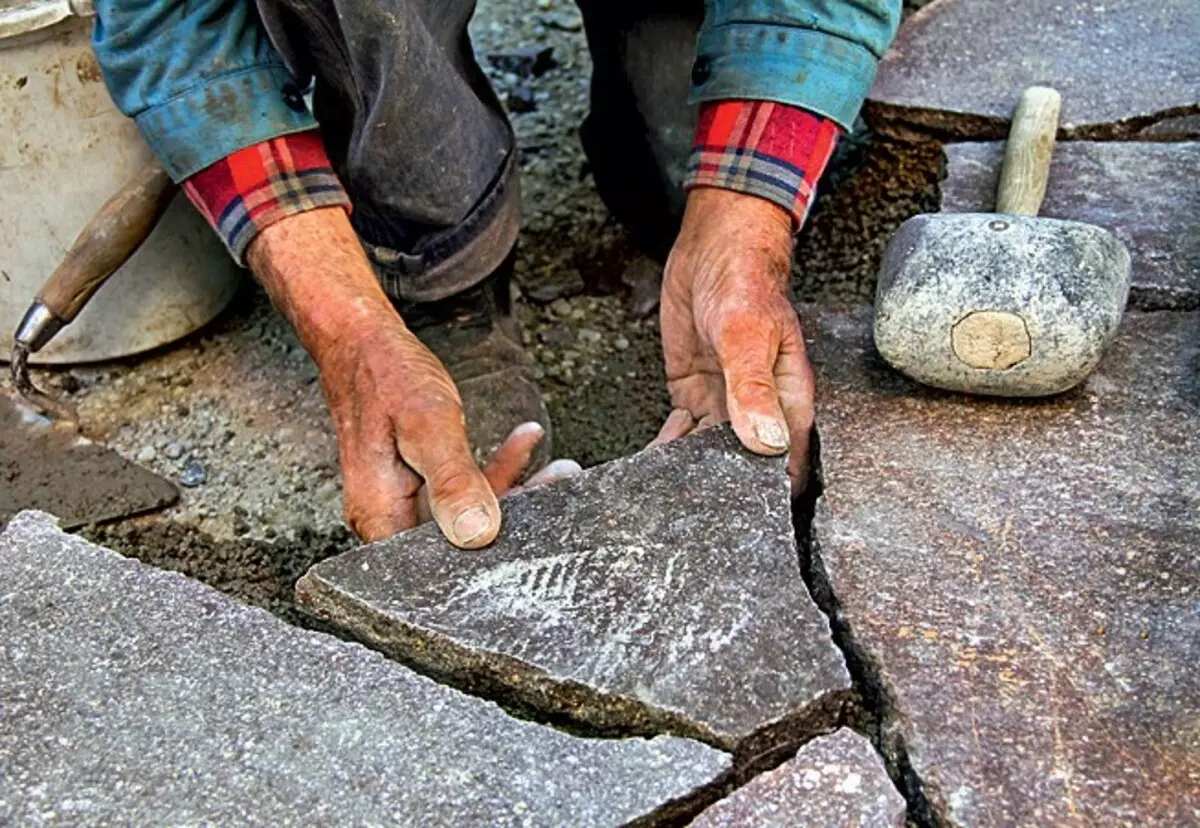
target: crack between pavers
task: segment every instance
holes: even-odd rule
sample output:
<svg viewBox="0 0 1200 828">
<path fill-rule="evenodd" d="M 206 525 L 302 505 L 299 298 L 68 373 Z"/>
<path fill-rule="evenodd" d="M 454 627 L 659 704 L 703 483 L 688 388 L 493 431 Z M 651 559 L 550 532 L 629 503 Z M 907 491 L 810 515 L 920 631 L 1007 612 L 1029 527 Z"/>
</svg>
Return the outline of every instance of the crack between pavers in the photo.
<svg viewBox="0 0 1200 828">
<path fill-rule="evenodd" d="M 578 735 L 596 738 L 648 737 L 670 735 L 696 740 L 754 763 L 762 762 L 761 757 L 808 738 L 808 733 L 832 732 L 843 719 L 843 707 L 852 700 L 853 690 L 836 690 L 823 693 L 742 738 L 720 733 L 691 717 L 616 692 L 599 690 L 581 682 L 550 675 L 538 666 L 509 655 L 460 643 L 436 630 L 410 623 L 401 625 L 366 602 L 311 573 L 298 581 L 296 593 L 300 609 L 336 629 L 355 629 L 354 640 L 419 673 L 466 694 L 497 703 L 517 717 L 556 727 Z"/>
<path fill-rule="evenodd" d="M 864 108 L 868 122 L 876 132 L 897 140 L 918 142 L 932 140 L 944 143 L 1005 140 L 1009 129 L 1009 119 L 996 116 L 957 112 L 919 107 L 884 104 L 868 101 Z M 1200 105 L 1186 104 L 1145 115 L 1112 122 L 1059 128 L 1059 141 L 1139 141 L 1161 143 L 1172 143 L 1197 140 L 1197 136 L 1186 134 L 1146 134 L 1146 130 L 1166 121 L 1200 114 Z"/>
<path fill-rule="evenodd" d="M 317 577 L 305 576 L 297 585 L 298 606 L 327 626 L 357 630 L 353 640 L 426 677 L 478 699 L 494 703 L 517 719 L 557 729 L 580 738 L 648 738 L 670 736 L 698 741 L 732 755 L 730 768 L 709 782 L 626 824 L 635 828 L 685 825 L 706 809 L 762 774 L 781 766 L 812 740 L 849 726 L 862 703 L 854 689 L 827 691 L 740 739 L 721 734 L 683 714 L 649 705 L 637 699 L 595 689 L 582 683 L 552 677 L 538 667 L 513 657 L 460 644 L 435 631 L 411 625 L 399 626 L 369 605 Z M 321 594 L 338 596 L 335 602 L 317 600 Z"/>
<path fill-rule="evenodd" d="M 904 715 L 883 675 L 881 663 L 856 637 L 827 574 L 814 531 L 815 508 L 825 491 L 818 430 L 814 428 L 810 453 L 813 466 L 811 481 L 803 497 L 795 504 L 793 515 L 802 576 L 811 598 L 828 618 L 833 641 L 842 653 L 857 692 L 859 708 L 848 710 L 847 725 L 869 740 L 880 756 L 891 781 L 906 802 L 909 823 L 920 828 L 951 828 L 953 824 L 944 797 L 936 785 L 922 779 L 913 766 L 904 730 Z"/>
<path fill-rule="evenodd" d="M 548 715 L 528 698 L 520 698 L 493 673 L 480 683 L 461 680 L 389 651 L 389 647 L 372 645 L 290 601 L 248 595 L 242 573 L 227 572 L 221 567 L 199 569 L 193 560 L 165 560 L 153 538 L 135 532 L 133 538 L 89 526 L 80 532 L 86 539 L 160 570 L 176 572 L 212 587 L 242 603 L 266 609 L 290 625 L 331 636 L 350 643 L 363 644 L 419 674 L 484 701 L 494 702 L 513 717 L 557 729 L 579 738 L 650 738 L 669 735 L 703 742 L 732 756 L 730 769 L 680 797 L 668 801 L 629 823 L 633 827 L 686 825 L 707 808 L 736 791 L 757 776 L 787 762 L 808 742 L 846 726 L 851 711 L 861 705 L 853 691 L 845 690 L 827 694 L 761 728 L 733 744 L 697 727 L 684 717 L 646 715 L 646 705 L 631 699 L 624 699 L 626 717 L 614 716 L 600 727 L 567 715 Z M 173 537 L 186 552 L 197 541 L 205 549 L 253 547 L 264 554 L 276 543 L 243 539 L 222 542 L 197 531 L 178 526 L 185 538 Z M 308 564 L 337 553 L 331 538 L 316 535 L 313 546 L 323 548 Z M 566 688 L 561 699 L 595 698 L 596 691 L 582 685 Z M 515 663 L 524 669 L 536 669 L 519 661 Z"/>
</svg>

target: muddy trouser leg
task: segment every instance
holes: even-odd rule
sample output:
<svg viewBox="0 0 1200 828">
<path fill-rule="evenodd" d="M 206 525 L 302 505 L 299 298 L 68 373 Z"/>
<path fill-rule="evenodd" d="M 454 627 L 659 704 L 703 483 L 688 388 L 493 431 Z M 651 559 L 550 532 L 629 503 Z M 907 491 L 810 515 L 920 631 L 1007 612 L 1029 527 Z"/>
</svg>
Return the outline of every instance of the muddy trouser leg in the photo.
<svg viewBox="0 0 1200 828">
<path fill-rule="evenodd" d="M 385 289 L 393 298 L 413 302 L 431 302 L 456 294 L 480 282 L 502 263 L 516 241 L 519 215 L 519 193 L 513 135 L 500 104 L 475 61 L 466 30 L 475 0 L 259 0 L 259 8 L 272 38 L 298 77 L 315 77 L 314 108 L 330 157 L 353 202 L 352 223 L 375 265 Z"/>
<path fill-rule="evenodd" d="M 648 254 L 664 259 L 677 233 L 684 206 L 683 181 L 696 121 L 696 109 L 687 104 L 697 36 L 703 17 L 703 0 L 577 0 L 584 18 L 593 65 L 590 112 L 581 128 L 581 138 L 602 200 Z"/>
</svg>

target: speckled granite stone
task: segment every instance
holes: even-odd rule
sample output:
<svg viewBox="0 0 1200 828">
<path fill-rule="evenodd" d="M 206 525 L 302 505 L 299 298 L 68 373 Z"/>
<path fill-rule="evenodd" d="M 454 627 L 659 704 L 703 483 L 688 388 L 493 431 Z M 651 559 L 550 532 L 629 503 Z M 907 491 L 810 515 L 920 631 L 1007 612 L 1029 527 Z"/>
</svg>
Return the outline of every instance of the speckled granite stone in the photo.
<svg viewBox="0 0 1200 828">
<path fill-rule="evenodd" d="M 860 826 L 864 828 L 898 828 L 905 825 L 906 804 L 889 779 L 877 754 L 864 738 L 848 730 L 841 730 L 834 734 L 816 739 L 804 746 L 795 757 L 774 770 L 758 776 L 745 786 L 706 810 L 690 825 L 694 828 L 805 828 L 821 826 Z"/>
<path fill-rule="evenodd" d="M 876 291 L 874 340 L 879 353 L 894 367 L 917 380 L 939 388 L 1012 397 L 1047 396 L 1076 386 L 1097 364 L 1115 334 L 1127 300 L 1131 272 L 1129 252 L 1108 230 L 1080 222 L 979 213 L 937 213 L 912 217 L 903 223 L 889 242 Z"/>
<path fill-rule="evenodd" d="M 505 501 L 505 527 L 491 548 L 470 553 L 453 549 L 431 525 L 320 563 L 299 582 L 300 604 L 372 645 L 462 685 L 553 715 L 605 730 L 645 732 L 666 728 L 733 749 L 750 735 L 761 736 L 774 728 L 809 734 L 833 728 L 850 684 L 844 661 L 831 640 L 828 622 L 809 598 L 801 577 L 789 506 L 789 487 L 783 459 L 756 457 L 740 447 L 731 431 L 723 427 L 601 466 L 562 483 L 523 492 Z"/>
<path fill-rule="evenodd" d="M 159 571 L 63 533 L 42 513 L 24 512 L 13 519 L 0 542 L 0 824 L 177 825 L 463 825 L 494 826 L 621 825 L 709 782 L 728 767 L 728 757 L 704 745 L 680 739 L 588 740 L 510 717 L 494 705 L 436 684 L 359 646 L 287 625 L 263 611 L 249 608 L 181 575 Z"/>
<path fill-rule="evenodd" d="M 1187 825 L 1200 821 L 1200 485 L 1200 313 L 1127 314 L 1116 342 L 1096 372 L 1077 391 L 1039 403 L 989 402 L 920 388 L 887 368 L 872 350 L 868 312 L 858 310 L 805 313 L 819 391 L 817 403 L 824 485 L 814 524 L 817 597 L 834 611 L 854 657 L 892 713 L 886 733 L 892 760 L 903 747 L 936 812 L 960 825 Z"/>
<path fill-rule="evenodd" d="M 902 135 L 913 130 L 950 138 L 1002 138 L 1021 90 L 1032 85 L 1050 85 L 1063 93 L 1062 131 L 1072 138 L 1132 137 L 1153 127 L 1156 120 L 1172 118 L 1167 138 L 1200 137 L 1199 124 L 1177 117 L 1200 109 L 1200 19 L 1195 0 L 1106 0 L 1102 2 L 1065 2 L 1061 0 L 936 0 L 908 19 L 882 63 L 863 115 L 876 130 Z"/>
</svg>

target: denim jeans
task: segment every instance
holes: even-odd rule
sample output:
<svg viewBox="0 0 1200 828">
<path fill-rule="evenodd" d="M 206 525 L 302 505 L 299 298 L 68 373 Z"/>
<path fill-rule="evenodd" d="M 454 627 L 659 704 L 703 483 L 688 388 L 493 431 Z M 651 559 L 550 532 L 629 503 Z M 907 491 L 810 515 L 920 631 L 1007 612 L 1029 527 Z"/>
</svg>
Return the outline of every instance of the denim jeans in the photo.
<svg viewBox="0 0 1200 828">
<path fill-rule="evenodd" d="M 352 221 L 390 296 L 407 301 L 435 301 L 458 293 L 485 279 L 505 258 L 516 241 L 520 208 L 519 181 L 513 132 L 496 96 L 475 60 L 466 29 L 476 0 L 259 0 L 261 14 L 273 41 L 299 79 L 315 78 L 313 107 L 331 158 L 354 203 Z M 590 112 L 580 132 L 601 197 L 649 253 L 664 254 L 677 229 L 682 209 L 681 183 L 696 115 L 687 101 L 696 37 L 703 15 L 703 0 L 579 0 L 594 65 Z"/>
</svg>

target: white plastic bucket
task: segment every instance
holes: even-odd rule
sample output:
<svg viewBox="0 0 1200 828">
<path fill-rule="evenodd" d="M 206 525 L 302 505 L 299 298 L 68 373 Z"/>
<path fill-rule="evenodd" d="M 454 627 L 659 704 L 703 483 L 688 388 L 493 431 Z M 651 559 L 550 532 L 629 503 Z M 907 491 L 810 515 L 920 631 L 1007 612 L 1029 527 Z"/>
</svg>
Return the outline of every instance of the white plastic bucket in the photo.
<svg viewBox="0 0 1200 828">
<path fill-rule="evenodd" d="M 7 360 L 15 328 L 43 282 L 51 274 L 86 221 L 151 158 L 133 122 L 123 116 L 111 102 L 90 46 L 90 8 L 63 0 L 35 0 L 19 4 L 0 0 L 0 361 Z M 179 339 L 207 323 L 226 306 L 236 291 L 240 273 L 211 229 L 181 194 L 137 253 L 109 279 L 73 323 L 30 360 L 34 363 L 59 364 L 99 361 L 139 353 Z"/>
</svg>

